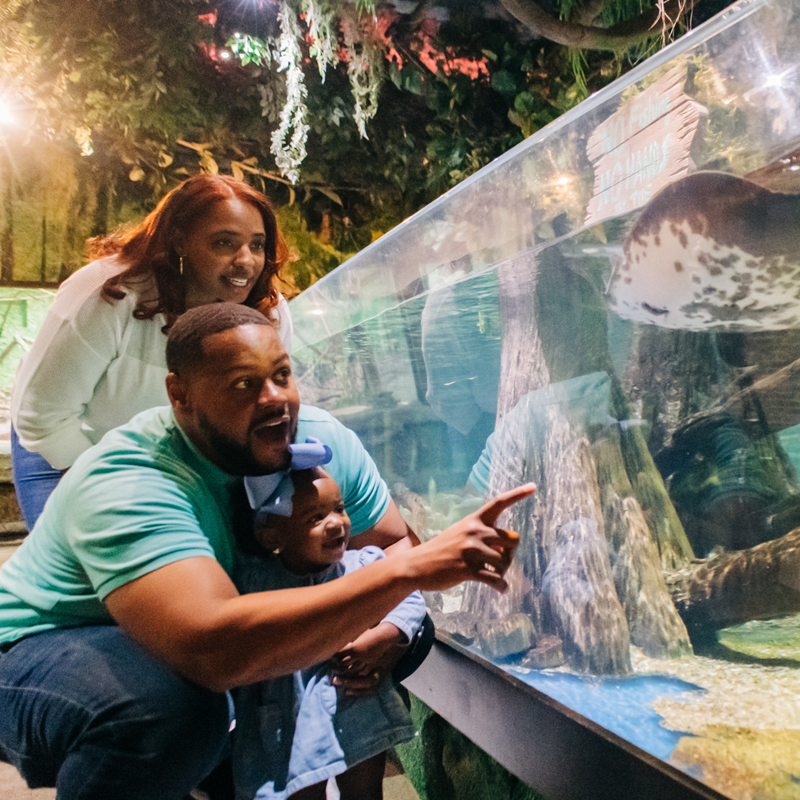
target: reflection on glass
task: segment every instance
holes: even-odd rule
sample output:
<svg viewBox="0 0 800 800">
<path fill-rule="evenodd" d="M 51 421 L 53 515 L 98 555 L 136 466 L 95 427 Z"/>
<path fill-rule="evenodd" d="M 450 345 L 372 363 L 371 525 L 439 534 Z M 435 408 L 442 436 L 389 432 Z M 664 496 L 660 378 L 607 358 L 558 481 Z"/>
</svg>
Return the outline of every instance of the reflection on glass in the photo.
<svg viewBox="0 0 800 800">
<path fill-rule="evenodd" d="M 532 479 L 539 492 L 510 510 L 501 524 L 520 532 L 522 541 L 503 597 L 475 584 L 426 597 L 440 635 L 733 798 L 795 798 L 800 780 L 800 338 L 800 0 L 741 2 L 503 157 L 360 254 L 292 303 L 299 344 L 293 354 L 304 400 L 325 406 L 359 433 L 392 488 L 398 507 L 425 540 L 499 491 Z"/>
</svg>

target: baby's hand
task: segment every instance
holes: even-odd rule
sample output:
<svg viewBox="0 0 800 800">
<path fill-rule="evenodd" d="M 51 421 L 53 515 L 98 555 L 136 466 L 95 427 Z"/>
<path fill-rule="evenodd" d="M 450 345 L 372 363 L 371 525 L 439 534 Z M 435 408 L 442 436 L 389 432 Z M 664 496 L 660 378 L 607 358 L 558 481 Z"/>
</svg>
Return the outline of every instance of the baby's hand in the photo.
<svg viewBox="0 0 800 800">
<path fill-rule="evenodd" d="M 346 646 L 333 657 L 334 666 L 332 684 L 341 688 L 346 696 L 355 697 L 371 696 L 377 693 L 379 686 L 388 676 L 408 645 L 407 637 L 397 626 L 388 622 L 381 622 L 375 627 L 367 631 Z"/>
</svg>

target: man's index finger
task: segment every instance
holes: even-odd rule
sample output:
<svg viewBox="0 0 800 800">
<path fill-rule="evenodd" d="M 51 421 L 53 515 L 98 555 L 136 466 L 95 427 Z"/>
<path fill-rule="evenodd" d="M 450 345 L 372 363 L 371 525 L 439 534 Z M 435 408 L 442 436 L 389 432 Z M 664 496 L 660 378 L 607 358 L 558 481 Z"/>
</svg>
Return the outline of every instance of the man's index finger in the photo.
<svg viewBox="0 0 800 800">
<path fill-rule="evenodd" d="M 484 505 L 478 512 L 479 519 L 485 524 L 489 526 L 494 527 L 500 514 L 512 505 L 533 494 L 537 486 L 533 483 L 527 483 L 498 495 Z"/>
</svg>

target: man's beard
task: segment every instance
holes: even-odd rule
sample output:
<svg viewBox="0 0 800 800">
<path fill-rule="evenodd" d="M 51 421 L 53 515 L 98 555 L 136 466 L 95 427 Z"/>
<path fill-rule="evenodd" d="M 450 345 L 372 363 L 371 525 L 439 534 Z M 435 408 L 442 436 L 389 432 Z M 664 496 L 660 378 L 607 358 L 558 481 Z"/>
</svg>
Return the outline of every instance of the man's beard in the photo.
<svg viewBox="0 0 800 800">
<path fill-rule="evenodd" d="M 241 444 L 214 426 L 202 412 L 199 416 L 199 425 L 204 435 L 209 453 L 213 453 L 212 461 L 217 466 L 232 475 L 253 476 L 271 474 L 287 469 L 291 466 L 291 454 L 287 449 L 283 463 L 267 466 L 258 461 L 247 444 Z M 294 442 L 296 431 L 296 425 L 291 438 Z"/>
</svg>

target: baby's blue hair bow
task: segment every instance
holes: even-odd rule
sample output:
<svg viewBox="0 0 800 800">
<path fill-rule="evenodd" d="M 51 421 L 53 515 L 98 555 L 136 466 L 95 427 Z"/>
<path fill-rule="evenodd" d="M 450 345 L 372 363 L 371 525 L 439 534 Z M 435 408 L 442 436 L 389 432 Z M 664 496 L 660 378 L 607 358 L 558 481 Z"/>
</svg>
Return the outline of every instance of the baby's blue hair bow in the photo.
<svg viewBox="0 0 800 800">
<path fill-rule="evenodd" d="M 308 437 L 304 443 L 291 444 L 289 448 L 292 458 L 290 470 L 261 476 L 248 476 L 243 480 L 250 507 L 256 511 L 259 517 L 268 514 L 276 514 L 288 517 L 292 512 L 293 481 L 290 474 L 291 470 L 308 469 L 326 464 L 332 460 L 332 449 L 315 437 Z"/>
</svg>

